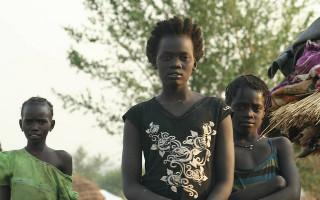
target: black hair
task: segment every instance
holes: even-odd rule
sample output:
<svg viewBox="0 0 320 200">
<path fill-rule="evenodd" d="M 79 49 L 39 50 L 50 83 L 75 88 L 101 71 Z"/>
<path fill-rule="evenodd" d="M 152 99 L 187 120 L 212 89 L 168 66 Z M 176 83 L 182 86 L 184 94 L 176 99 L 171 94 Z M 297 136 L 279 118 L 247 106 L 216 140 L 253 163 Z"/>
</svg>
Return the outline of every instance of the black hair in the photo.
<svg viewBox="0 0 320 200">
<path fill-rule="evenodd" d="M 249 74 L 247 75 L 243 75 L 236 78 L 231 82 L 228 85 L 226 89 L 225 98 L 226 103 L 230 106 L 231 106 L 233 99 L 235 96 L 239 88 L 249 87 L 249 88 L 262 92 L 264 98 L 265 116 L 267 116 L 271 105 L 271 94 L 266 84 L 259 78 L 253 75 Z"/>
<path fill-rule="evenodd" d="M 176 16 L 175 17 L 162 21 L 158 22 L 152 31 L 150 36 L 147 42 L 146 53 L 149 61 L 154 67 L 156 63 L 156 59 L 159 43 L 162 37 L 170 35 L 178 36 L 181 35 L 189 36 L 191 38 L 193 45 L 193 54 L 197 63 L 203 55 L 203 40 L 201 32 L 201 28 L 196 24 L 193 24 L 190 18 L 186 18 L 183 20 Z"/>
<path fill-rule="evenodd" d="M 50 109 L 50 114 L 52 119 L 53 115 L 53 107 L 51 103 L 46 99 L 41 97 L 32 97 L 30 98 L 22 104 L 21 113 L 21 118 L 23 115 L 23 110 L 26 104 L 27 105 L 34 104 L 39 105 L 43 105 L 43 106 L 45 105 L 49 107 Z"/>
</svg>

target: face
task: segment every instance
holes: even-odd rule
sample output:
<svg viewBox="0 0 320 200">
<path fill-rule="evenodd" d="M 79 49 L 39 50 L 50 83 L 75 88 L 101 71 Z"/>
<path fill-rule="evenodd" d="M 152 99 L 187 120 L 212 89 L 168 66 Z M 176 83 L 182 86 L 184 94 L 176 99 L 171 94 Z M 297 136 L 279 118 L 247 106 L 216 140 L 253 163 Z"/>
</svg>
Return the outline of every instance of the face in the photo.
<svg viewBox="0 0 320 200">
<path fill-rule="evenodd" d="M 256 134 L 257 130 L 260 125 L 265 114 L 265 106 L 264 108 L 265 99 L 263 96 L 262 92 L 252 89 L 248 87 L 243 87 L 245 88 L 240 88 L 237 92 L 235 97 L 234 97 L 232 102 L 231 107 L 234 111 L 233 118 L 232 116 L 233 129 L 235 134 L 248 135 Z"/>
<path fill-rule="evenodd" d="M 169 84 L 182 85 L 187 84 L 188 80 L 191 75 L 192 71 L 196 66 L 195 61 L 193 54 L 193 45 L 192 41 L 190 37 L 184 36 L 164 36 L 160 41 L 157 55 L 156 60 L 156 66 L 159 71 L 159 75 L 161 80 L 164 85 Z"/>
<path fill-rule="evenodd" d="M 22 118 L 19 122 L 20 126 L 26 137 L 28 141 L 29 142 L 33 143 L 44 142 L 46 139 L 48 132 L 52 130 L 55 122 L 52 119 L 50 112 L 50 108 L 48 106 L 44 105 L 30 104 L 26 104 L 23 109 Z"/>
</svg>

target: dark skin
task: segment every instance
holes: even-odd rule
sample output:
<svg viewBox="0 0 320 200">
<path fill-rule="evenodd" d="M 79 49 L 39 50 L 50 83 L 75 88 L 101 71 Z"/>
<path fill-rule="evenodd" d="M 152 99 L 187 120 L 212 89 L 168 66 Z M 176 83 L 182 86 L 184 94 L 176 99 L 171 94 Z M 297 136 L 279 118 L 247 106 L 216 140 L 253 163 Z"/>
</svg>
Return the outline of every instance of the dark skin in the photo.
<svg viewBox="0 0 320 200">
<path fill-rule="evenodd" d="M 235 111 L 232 119 L 234 132 L 235 152 L 235 164 L 237 167 L 247 169 L 255 167 L 263 163 L 271 153 L 271 149 L 267 137 L 257 142 L 256 141 L 259 137 L 257 129 L 260 125 L 265 114 L 265 110 L 264 106 L 265 102 L 262 92 L 247 87 L 239 89 L 230 106 Z M 281 172 L 281 176 L 276 176 L 275 178 L 248 188 L 232 193 L 229 199 L 242 200 L 242 199 L 249 200 L 262 199 L 266 200 L 271 199 L 300 199 L 300 189 L 301 189 L 298 171 L 295 165 L 292 146 L 289 139 L 282 137 L 272 139 L 275 154 L 277 155 L 279 167 Z M 251 144 L 254 145 L 252 149 L 236 146 L 238 145 L 243 146 Z"/>
<path fill-rule="evenodd" d="M 160 42 L 156 60 L 156 64 L 154 67 L 158 68 L 159 75 L 162 83 L 162 93 L 156 98 L 162 106 L 175 116 L 182 116 L 191 106 L 204 97 L 204 96 L 198 93 L 191 91 L 188 86 L 188 81 L 191 75 L 192 71 L 196 69 L 196 63 L 193 54 L 193 47 L 192 40 L 186 36 L 168 36 L 162 38 Z M 152 192 L 142 185 L 141 181 L 142 165 L 142 154 L 140 138 L 140 134 L 133 124 L 127 119 L 124 126 L 123 148 L 122 163 L 122 169 L 123 189 L 125 196 L 129 199 L 149 200 L 168 199 Z M 215 199 L 220 200 L 227 199 L 231 192 L 233 181 L 234 157 L 234 152 L 232 136 L 232 128 L 230 116 L 227 117 L 219 123 L 219 130 L 216 130 L 222 134 L 217 134 L 214 155 L 216 165 L 214 167 L 216 176 L 215 181 L 216 185 L 211 192 L 208 199 Z"/>
<path fill-rule="evenodd" d="M 48 163 L 52 165 L 58 169 L 62 172 L 68 175 L 72 175 L 72 159 L 71 155 L 66 152 L 62 150 L 56 150 L 49 148 L 46 144 L 46 138 L 49 132 L 54 128 L 55 122 L 52 118 L 49 107 L 45 105 L 32 104 L 28 104 L 24 106 L 22 117 L 19 121 L 20 128 L 24 133 L 27 140 L 27 146 L 25 147 L 26 151 L 36 158 L 40 160 Z M 0 187 L 0 199 L 10 199 L 10 186 Z"/>
</svg>

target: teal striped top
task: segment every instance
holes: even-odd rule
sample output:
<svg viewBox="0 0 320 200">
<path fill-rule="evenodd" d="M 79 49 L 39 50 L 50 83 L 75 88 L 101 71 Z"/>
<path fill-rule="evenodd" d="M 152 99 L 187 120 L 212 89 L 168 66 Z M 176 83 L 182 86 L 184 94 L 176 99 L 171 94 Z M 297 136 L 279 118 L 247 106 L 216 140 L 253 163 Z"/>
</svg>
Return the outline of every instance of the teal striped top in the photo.
<svg viewBox="0 0 320 200">
<path fill-rule="evenodd" d="M 280 170 L 279 168 L 277 156 L 275 155 L 272 143 L 272 140 L 269 138 L 268 140 L 271 147 L 271 153 L 265 161 L 261 164 L 253 168 L 248 169 L 244 169 L 236 167 L 235 168 L 234 179 L 233 192 L 261 183 L 269 180 L 280 174 Z"/>
</svg>

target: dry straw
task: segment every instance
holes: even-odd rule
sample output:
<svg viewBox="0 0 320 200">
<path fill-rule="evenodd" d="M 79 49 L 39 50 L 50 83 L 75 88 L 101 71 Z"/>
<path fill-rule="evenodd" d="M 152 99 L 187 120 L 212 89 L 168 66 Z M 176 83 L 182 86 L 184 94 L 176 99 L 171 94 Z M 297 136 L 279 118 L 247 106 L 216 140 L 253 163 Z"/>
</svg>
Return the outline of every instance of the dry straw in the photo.
<svg viewBox="0 0 320 200">
<path fill-rule="evenodd" d="M 270 122 L 267 128 L 263 131 L 262 135 L 268 135 L 268 133 L 275 129 L 286 131 L 292 127 L 303 129 L 310 126 L 319 124 L 320 120 L 320 92 L 317 92 L 310 95 L 299 101 L 289 103 L 285 105 L 270 113 Z"/>
<path fill-rule="evenodd" d="M 287 134 L 291 141 L 307 149 L 300 153 L 299 157 L 304 157 L 311 154 L 320 154 L 320 139 L 319 127 L 313 125 L 318 125 L 320 122 L 320 92 L 317 92 L 310 95 L 299 101 L 291 102 L 285 105 L 270 113 L 270 119 L 269 124 L 264 130 L 261 135 L 261 137 L 265 135 L 270 137 L 277 136 L 281 135 L 281 131 Z M 304 131 L 298 133 L 298 135 L 290 134 L 289 129 L 293 128 Z"/>
</svg>

